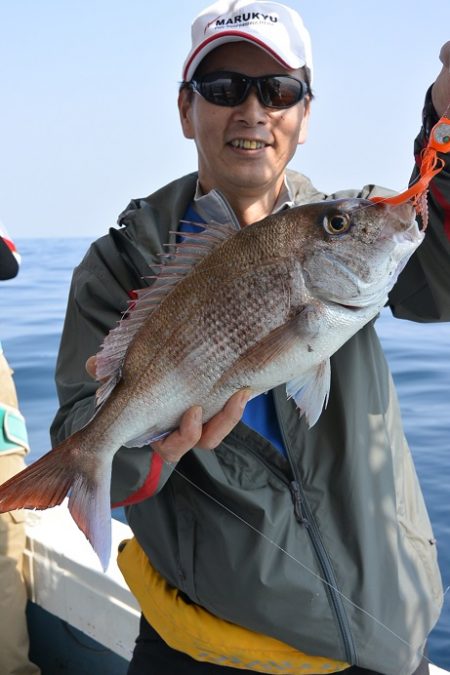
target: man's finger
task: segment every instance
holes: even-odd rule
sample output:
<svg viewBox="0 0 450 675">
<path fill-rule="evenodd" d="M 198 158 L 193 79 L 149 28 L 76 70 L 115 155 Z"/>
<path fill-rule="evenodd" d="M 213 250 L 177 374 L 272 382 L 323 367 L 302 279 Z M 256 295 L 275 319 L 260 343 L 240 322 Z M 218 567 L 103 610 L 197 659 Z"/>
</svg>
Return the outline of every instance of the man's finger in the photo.
<svg viewBox="0 0 450 675">
<path fill-rule="evenodd" d="M 221 411 L 208 421 L 203 427 L 203 432 L 201 437 L 196 446 L 202 449 L 210 450 L 218 446 L 223 439 L 227 436 L 241 419 L 245 406 L 253 391 L 247 388 L 235 393 L 229 400 Z"/>
<path fill-rule="evenodd" d="M 439 57 L 441 61 L 445 67 L 450 68 L 450 41 L 448 41 L 441 48 Z"/>
<path fill-rule="evenodd" d="M 202 434 L 202 410 L 200 406 L 194 406 L 187 411 L 182 417 L 179 428 L 160 441 L 153 442 L 152 447 L 163 459 L 169 462 L 178 462 L 184 454 L 197 444 Z"/>
<path fill-rule="evenodd" d="M 96 379 L 96 357 L 95 355 L 88 358 L 85 365 L 85 368 L 88 374 L 94 379 Z"/>
<path fill-rule="evenodd" d="M 449 41 L 442 46 L 440 53 L 440 59 L 443 65 L 440 72 L 435 81 L 432 87 L 431 94 L 432 102 L 438 117 L 448 113 L 450 101 L 450 41 Z"/>
</svg>

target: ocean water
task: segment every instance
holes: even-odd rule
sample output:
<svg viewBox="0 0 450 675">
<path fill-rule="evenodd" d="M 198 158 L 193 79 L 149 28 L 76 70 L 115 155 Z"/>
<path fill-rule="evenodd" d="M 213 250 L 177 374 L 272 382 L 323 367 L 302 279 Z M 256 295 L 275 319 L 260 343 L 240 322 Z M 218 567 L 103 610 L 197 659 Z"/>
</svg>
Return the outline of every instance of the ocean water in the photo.
<svg viewBox="0 0 450 675">
<path fill-rule="evenodd" d="M 23 257 L 21 272 L 16 279 L 0 284 L 0 314 L 2 318 L 0 336 L 7 357 L 14 370 L 22 410 L 26 417 L 31 445 L 30 461 L 38 458 L 50 448 L 48 430 L 57 406 L 53 374 L 72 270 L 81 259 L 89 244 L 88 239 L 29 239 L 17 242 Z M 438 543 L 441 572 L 445 588 L 450 587 L 450 324 L 423 325 L 394 319 L 384 310 L 377 324 L 397 386 L 402 409 L 406 434 L 410 444 Z M 450 590 L 446 595 L 442 616 L 430 638 L 429 656 L 433 663 L 450 671 Z"/>
</svg>

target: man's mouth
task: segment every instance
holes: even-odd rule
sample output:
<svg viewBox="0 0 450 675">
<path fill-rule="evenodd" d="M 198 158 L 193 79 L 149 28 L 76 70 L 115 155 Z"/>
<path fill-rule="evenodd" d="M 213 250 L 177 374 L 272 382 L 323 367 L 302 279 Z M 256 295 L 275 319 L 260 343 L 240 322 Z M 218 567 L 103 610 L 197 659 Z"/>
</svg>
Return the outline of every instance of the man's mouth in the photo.
<svg viewBox="0 0 450 675">
<path fill-rule="evenodd" d="M 233 139 L 230 143 L 231 146 L 235 148 L 249 150 L 254 150 L 264 148 L 267 144 L 262 141 L 245 139 Z"/>
</svg>

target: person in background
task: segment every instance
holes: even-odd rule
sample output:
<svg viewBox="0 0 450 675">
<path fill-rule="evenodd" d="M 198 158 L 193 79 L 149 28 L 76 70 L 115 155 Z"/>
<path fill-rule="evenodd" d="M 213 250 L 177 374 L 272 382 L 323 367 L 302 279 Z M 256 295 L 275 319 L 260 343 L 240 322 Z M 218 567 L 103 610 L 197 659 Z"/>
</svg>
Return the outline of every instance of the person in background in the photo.
<svg viewBox="0 0 450 675">
<path fill-rule="evenodd" d="M 220 413 L 203 426 L 199 408 L 188 409 L 176 431 L 149 446 L 119 450 L 113 462 L 112 502 L 124 506 L 135 537 L 120 548 L 119 564 L 142 609 L 141 627 L 128 675 L 275 673 L 306 674 L 337 672 L 407 675 L 429 670 L 422 651 L 443 605 L 435 542 L 403 429 L 392 379 L 372 322 L 348 341 L 332 358 L 332 389 L 328 405 L 315 426 L 309 430 L 282 386 L 247 403 L 248 390 L 234 395 Z M 148 270 L 158 264 L 171 231 L 202 227 L 210 220 L 245 226 L 292 205 L 342 197 L 368 197 L 385 192 L 373 186 L 327 195 L 317 190 L 305 176 L 286 169 L 299 144 L 305 143 L 311 110 L 313 69 L 309 34 L 296 10 L 276 2 L 220 1 L 204 10 L 192 24 L 192 46 L 184 64 L 178 103 L 183 134 L 197 144 L 198 172 L 178 179 L 144 199 L 133 200 L 119 218 L 119 227 L 94 243 L 74 273 L 55 376 L 61 405 L 51 429 L 54 445 L 84 425 L 95 411 L 95 357 L 105 337 L 127 307 L 130 289 L 152 284 Z M 450 321 L 450 292 L 449 171 L 448 166 L 433 180 L 430 192 L 430 221 L 425 238 L 390 294 L 389 303 L 395 316 L 418 321 Z M 426 95 L 423 124 L 414 149 L 418 160 L 432 128 L 450 100 L 449 53 L 444 48 L 442 72 Z M 335 108 L 345 114 L 345 88 Z"/>
<path fill-rule="evenodd" d="M 0 514 L 0 675 L 39 675 L 41 670 L 28 660 L 29 642 L 26 618 L 27 593 L 22 572 L 23 557 L 26 539 L 23 511 L 15 511 Z M 4 354 L 0 342 L 0 485 L 25 467 L 24 457 L 29 450 L 25 421 L 18 408 L 17 396 L 11 370 Z M 0 222 L 0 282 L 16 277 L 19 269 L 20 257 L 13 242 Z"/>
</svg>

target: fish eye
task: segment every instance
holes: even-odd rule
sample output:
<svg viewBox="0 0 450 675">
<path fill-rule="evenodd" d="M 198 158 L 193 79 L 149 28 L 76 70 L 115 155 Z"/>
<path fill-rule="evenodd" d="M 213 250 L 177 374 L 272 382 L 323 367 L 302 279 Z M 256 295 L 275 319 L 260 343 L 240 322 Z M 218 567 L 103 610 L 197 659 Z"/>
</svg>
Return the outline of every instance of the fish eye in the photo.
<svg viewBox="0 0 450 675">
<path fill-rule="evenodd" d="M 333 235 L 342 234 L 348 231 L 351 224 L 351 220 L 349 214 L 342 214 L 337 213 L 325 216 L 323 222 L 323 227 L 327 233 Z"/>
</svg>

